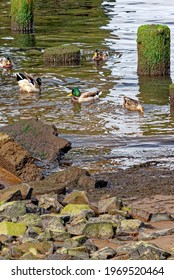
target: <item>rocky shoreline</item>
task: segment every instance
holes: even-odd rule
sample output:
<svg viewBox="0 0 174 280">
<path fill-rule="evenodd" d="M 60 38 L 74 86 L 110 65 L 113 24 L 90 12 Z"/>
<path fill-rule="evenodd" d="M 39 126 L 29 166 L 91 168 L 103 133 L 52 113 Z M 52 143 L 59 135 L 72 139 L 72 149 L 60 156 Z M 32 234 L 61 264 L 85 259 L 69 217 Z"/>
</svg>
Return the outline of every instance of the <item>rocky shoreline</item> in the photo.
<svg viewBox="0 0 174 280">
<path fill-rule="evenodd" d="M 87 170 L 72 166 L 49 175 L 45 170 L 50 168 L 58 163 L 62 155 L 71 148 L 71 143 L 59 137 L 58 132 L 54 126 L 49 128 L 36 120 L 26 120 L 20 123 L 0 129 L 0 166 L 7 174 L 1 172 L 0 180 L 0 259 L 21 259 L 56 259 L 103 260 L 108 259 L 161 260 L 174 259 L 174 210 L 173 201 L 174 197 L 173 174 L 171 170 L 161 170 L 152 165 L 138 166 L 125 171 L 121 170 L 111 174 L 104 174 L 90 175 Z"/>
</svg>

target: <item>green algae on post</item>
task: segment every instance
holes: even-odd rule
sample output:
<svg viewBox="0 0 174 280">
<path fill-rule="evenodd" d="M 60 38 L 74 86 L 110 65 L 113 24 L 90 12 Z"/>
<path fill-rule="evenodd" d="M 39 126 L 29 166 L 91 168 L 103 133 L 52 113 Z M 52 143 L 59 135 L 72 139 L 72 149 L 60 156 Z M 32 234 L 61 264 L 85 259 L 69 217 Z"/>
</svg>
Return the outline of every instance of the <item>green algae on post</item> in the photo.
<svg viewBox="0 0 174 280">
<path fill-rule="evenodd" d="M 158 25 L 152 24 L 154 25 L 143 25 L 138 28 L 137 37 L 138 59 L 138 66 L 137 71 L 139 75 L 169 75 L 170 73 L 170 29 L 165 25 Z"/>
<path fill-rule="evenodd" d="M 80 49 L 77 47 L 73 45 L 63 45 L 63 46 L 47 48 L 44 53 L 44 60 L 46 65 L 56 66 L 59 65 L 78 65 L 80 62 Z"/>
<path fill-rule="evenodd" d="M 33 31 L 33 11 L 34 5 L 33 0 L 11 0 L 11 10 L 10 14 L 11 18 L 11 29 L 16 32 L 27 33 L 32 33 Z"/>
<path fill-rule="evenodd" d="M 170 105 L 174 106 L 174 83 L 171 83 L 169 87 L 170 99 Z"/>
</svg>

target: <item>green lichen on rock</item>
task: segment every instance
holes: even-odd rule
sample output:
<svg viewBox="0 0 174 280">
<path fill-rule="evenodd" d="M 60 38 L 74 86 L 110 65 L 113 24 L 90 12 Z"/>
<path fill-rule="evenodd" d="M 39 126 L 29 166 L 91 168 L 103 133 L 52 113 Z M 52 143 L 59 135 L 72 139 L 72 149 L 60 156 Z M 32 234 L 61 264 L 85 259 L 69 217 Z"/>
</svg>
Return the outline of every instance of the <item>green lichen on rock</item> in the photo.
<svg viewBox="0 0 174 280">
<path fill-rule="evenodd" d="M 12 236 L 19 236 L 24 234 L 26 230 L 26 225 L 22 223 L 17 223 L 5 221 L 4 221 L 0 223 L 0 234 L 2 234 Z"/>
<path fill-rule="evenodd" d="M 114 229 L 112 223 L 108 222 L 98 222 L 96 223 L 90 222 L 88 223 L 87 223 L 83 231 L 83 233 L 86 237 L 91 238 L 95 238 L 108 239 L 113 238 L 114 234 Z"/>
<path fill-rule="evenodd" d="M 165 25 L 143 25 L 138 28 L 137 38 L 138 58 L 138 74 L 143 75 L 169 75 L 170 73 L 170 29 Z"/>
<path fill-rule="evenodd" d="M 61 65 L 78 65 L 80 62 L 80 49 L 74 45 L 64 45 L 62 46 L 47 48 L 44 53 L 44 60 L 46 65 L 56 66 Z"/>
<path fill-rule="evenodd" d="M 33 0 L 11 0 L 11 12 L 10 12 L 12 24 L 12 30 L 17 31 L 28 32 L 33 30 L 33 8 L 34 4 Z"/>
<path fill-rule="evenodd" d="M 75 217 L 79 215 L 89 216 L 93 216 L 94 212 L 93 211 L 88 205 L 84 204 L 70 204 L 66 205 L 61 211 L 61 214 L 67 214 L 71 216 L 71 217 Z"/>
<path fill-rule="evenodd" d="M 26 207 L 24 202 L 20 201 L 11 201 L 13 202 L 8 202 L 1 205 L 0 206 L 0 214 L 4 216 L 4 217 L 17 218 L 26 214 Z"/>
</svg>

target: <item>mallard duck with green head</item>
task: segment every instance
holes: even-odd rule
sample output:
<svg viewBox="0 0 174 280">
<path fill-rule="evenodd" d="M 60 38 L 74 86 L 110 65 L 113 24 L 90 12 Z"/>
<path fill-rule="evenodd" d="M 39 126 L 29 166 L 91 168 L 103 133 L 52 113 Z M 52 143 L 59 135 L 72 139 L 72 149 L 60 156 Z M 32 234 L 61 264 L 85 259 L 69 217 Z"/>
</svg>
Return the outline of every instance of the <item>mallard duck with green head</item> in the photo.
<svg viewBox="0 0 174 280">
<path fill-rule="evenodd" d="M 37 78 L 35 79 L 32 75 L 28 74 L 25 72 L 23 73 L 17 73 L 16 75 L 18 83 L 20 90 L 21 91 L 30 93 L 34 92 L 32 93 L 40 93 L 41 89 L 41 78 Z"/>
<path fill-rule="evenodd" d="M 123 106 L 127 109 L 133 111 L 141 111 L 139 112 L 144 113 L 144 109 L 140 102 L 131 98 L 127 97 L 124 96 L 123 99 L 124 99 L 123 102 Z"/>
<path fill-rule="evenodd" d="M 108 53 L 106 52 L 100 51 L 97 49 L 96 49 L 93 56 L 93 60 L 96 61 L 103 61 L 108 59 Z"/>
<path fill-rule="evenodd" d="M 102 92 L 98 90 L 94 89 L 95 90 L 91 90 L 81 93 L 81 92 L 78 87 L 74 87 L 72 90 L 72 92 L 67 96 L 71 96 L 71 101 L 76 103 L 93 102 L 99 99 L 99 95 L 100 96 Z"/>
<path fill-rule="evenodd" d="M 10 58 L 8 57 L 3 57 L 1 58 L 0 59 L 0 68 L 7 69 L 12 69 L 13 65 L 13 64 Z"/>
</svg>

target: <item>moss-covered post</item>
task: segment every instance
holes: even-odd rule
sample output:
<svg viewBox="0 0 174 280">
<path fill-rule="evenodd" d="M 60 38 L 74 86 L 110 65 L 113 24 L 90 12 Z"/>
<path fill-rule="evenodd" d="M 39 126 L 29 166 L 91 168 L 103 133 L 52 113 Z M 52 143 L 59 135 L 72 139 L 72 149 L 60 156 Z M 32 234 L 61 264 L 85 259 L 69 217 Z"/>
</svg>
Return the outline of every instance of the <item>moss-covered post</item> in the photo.
<svg viewBox="0 0 174 280">
<path fill-rule="evenodd" d="M 173 106 L 174 106 L 174 83 L 170 84 L 169 88 L 170 100 L 170 105 Z"/>
<path fill-rule="evenodd" d="M 51 47 L 46 49 L 44 53 L 44 59 L 45 65 L 53 66 L 66 65 L 78 65 L 80 62 L 80 49 L 77 47 L 73 45 L 62 45 L 64 46 L 55 47 Z"/>
<path fill-rule="evenodd" d="M 36 45 L 36 41 L 34 33 L 29 33 L 31 34 L 27 33 L 23 34 L 19 33 L 15 33 L 13 36 L 14 38 L 13 43 L 13 47 L 34 47 Z"/>
<path fill-rule="evenodd" d="M 11 29 L 16 32 L 25 33 L 32 33 L 33 31 L 33 0 L 11 0 L 11 13 L 10 11 L 11 19 Z"/>
<path fill-rule="evenodd" d="M 165 25 L 160 25 L 156 24 L 158 25 L 143 25 L 138 28 L 137 37 L 138 59 L 138 64 L 137 71 L 139 75 L 169 75 L 170 73 L 170 29 Z"/>
</svg>

